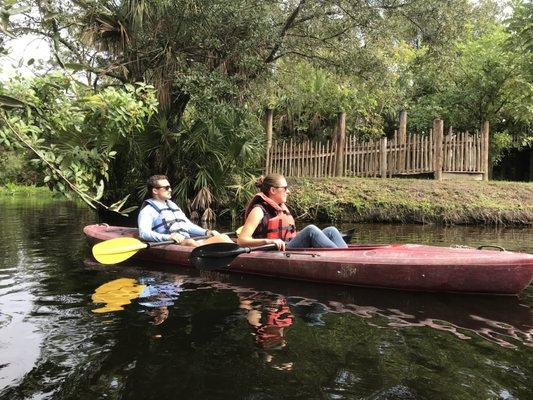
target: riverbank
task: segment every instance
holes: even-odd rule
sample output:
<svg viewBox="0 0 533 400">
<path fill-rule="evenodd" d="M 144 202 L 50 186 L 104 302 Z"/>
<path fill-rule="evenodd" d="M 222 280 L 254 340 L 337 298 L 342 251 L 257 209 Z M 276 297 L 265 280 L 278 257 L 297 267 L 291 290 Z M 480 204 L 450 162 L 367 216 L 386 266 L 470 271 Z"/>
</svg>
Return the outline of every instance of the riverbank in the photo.
<svg viewBox="0 0 533 400">
<path fill-rule="evenodd" d="M 59 194 L 51 192 L 49 188 L 42 186 L 22 185 L 9 183 L 0 187 L 0 195 L 14 196 L 14 195 L 37 196 L 42 196 L 51 197 Z"/>
<path fill-rule="evenodd" d="M 442 181 L 415 179 L 347 178 L 293 178 L 288 180 L 291 188 L 290 205 L 293 211 L 299 219 L 313 221 L 369 222 L 438 224 L 449 225 L 460 224 L 485 225 L 513 225 L 518 226 L 533 225 L 533 183 L 494 181 Z"/>
<path fill-rule="evenodd" d="M 533 183 L 494 181 L 487 182 L 477 181 L 440 181 L 417 179 L 345 178 L 289 178 L 291 193 L 289 202 L 292 210 L 299 220 L 310 222 L 327 222 L 331 221 L 349 223 L 367 222 L 388 223 L 406 223 L 452 225 L 486 225 L 533 226 Z M 64 200 L 63 196 L 50 192 L 48 188 L 10 184 L 0 187 L 0 195 L 19 195 L 38 198 L 49 198 L 58 197 Z"/>
</svg>

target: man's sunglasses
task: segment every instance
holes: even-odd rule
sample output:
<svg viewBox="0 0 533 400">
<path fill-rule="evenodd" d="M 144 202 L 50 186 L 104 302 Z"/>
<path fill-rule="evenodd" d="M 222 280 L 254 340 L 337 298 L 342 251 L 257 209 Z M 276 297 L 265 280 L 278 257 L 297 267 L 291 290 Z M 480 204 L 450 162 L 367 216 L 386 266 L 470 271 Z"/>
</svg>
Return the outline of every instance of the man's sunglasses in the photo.
<svg viewBox="0 0 533 400">
<path fill-rule="evenodd" d="M 160 189 L 163 188 L 167 191 L 170 191 L 172 189 L 170 185 L 165 185 L 167 186 L 155 186 L 156 189 Z"/>
</svg>

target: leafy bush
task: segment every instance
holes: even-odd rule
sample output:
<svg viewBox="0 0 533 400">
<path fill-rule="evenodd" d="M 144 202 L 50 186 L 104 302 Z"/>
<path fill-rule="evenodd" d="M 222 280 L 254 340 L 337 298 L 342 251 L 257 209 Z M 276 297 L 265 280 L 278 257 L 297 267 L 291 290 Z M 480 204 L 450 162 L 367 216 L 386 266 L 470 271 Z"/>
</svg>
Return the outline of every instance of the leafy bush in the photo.
<svg viewBox="0 0 533 400">
<path fill-rule="evenodd" d="M 31 150 L 36 158 L 31 161 L 35 170 L 44 176 L 43 181 L 52 189 L 64 193 L 68 198 L 75 193 L 91 205 L 107 206 L 99 202 L 103 195 L 105 183 L 109 180 L 108 171 L 117 152 L 115 148 L 123 142 L 131 141 L 132 136 L 142 130 L 146 121 L 155 110 L 157 104 L 155 100 L 153 89 L 143 84 L 127 85 L 120 89 L 110 87 L 96 93 L 90 88 L 60 74 L 52 74 L 32 79 L 16 78 L 0 90 L 0 148 L 14 151 Z M 120 201 L 110 207 L 118 212 L 125 201 Z"/>
<path fill-rule="evenodd" d="M 24 152 L 4 151 L 0 153 L 0 185 L 5 185 L 9 183 L 13 183 L 33 185 L 42 181 L 39 174 L 32 168 L 29 162 L 29 156 Z"/>
<path fill-rule="evenodd" d="M 338 113 L 342 111 L 346 112 L 347 132 L 356 133 L 363 137 L 380 136 L 383 131 L 383 119 L 377 111 L 378 99 L 379 94 L 369 89 L 364 81 L 355 77 L 346 77 L 304 62 L 291 65 L 282 64 L 276 74 L 276 81 L 266 90 L 267 106 L 274 109 L 274 130 L 282 137 L 304 137 L 320 139 L 331 138 L 337 122 Z"/>
</svg>

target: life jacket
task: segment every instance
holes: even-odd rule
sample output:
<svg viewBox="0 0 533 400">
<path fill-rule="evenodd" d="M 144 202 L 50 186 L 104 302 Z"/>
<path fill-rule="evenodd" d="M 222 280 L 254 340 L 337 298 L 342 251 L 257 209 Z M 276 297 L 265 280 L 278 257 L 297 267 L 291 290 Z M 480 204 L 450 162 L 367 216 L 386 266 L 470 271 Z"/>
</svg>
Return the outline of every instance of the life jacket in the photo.
<svg viewBox="0 0 533 400">
<path fill-rule="evenodd" d="M 144 201 L 141 207 L 141 211 L 146 206 L 152 206 L 159 214 L 152 224 L 152 230 L 159 233 L 168 234 L 178 232 L 184 236 L 189 237 L 187 229 L 188 222 L 187 221 L 184 213 L 175 203 L 170 200 L 166 200 L 165 203 L 166 207 L 161 207 L 161 203 L 156 201 L 152 198 L 151 198 Z"/>
<path fill-rule="evenodd" d="M 295 221 L 290 212 L 285 204 L 279 205 L 263 193 L 257 193 L 252 199 L 247 207 L 245 214 L 245 220 L 254 207 L 260 207 L 264 213 L 263 219 L 254 232 L 253 237 L 256 238 L 279 239 L 286 241 L 292 239 L 296 234 Z"/>
</svg>

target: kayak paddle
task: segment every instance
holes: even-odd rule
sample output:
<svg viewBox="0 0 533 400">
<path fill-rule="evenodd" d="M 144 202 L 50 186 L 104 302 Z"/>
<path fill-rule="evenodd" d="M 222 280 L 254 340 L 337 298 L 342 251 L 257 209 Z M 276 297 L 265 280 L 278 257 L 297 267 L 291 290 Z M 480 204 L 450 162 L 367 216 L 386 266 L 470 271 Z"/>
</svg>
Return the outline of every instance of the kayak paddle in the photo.
<svg viewBox="0 0 533 400">
<path fill-rule="evenodd" d="M 122 238 L 116 238 L 104 241 L 97 244 L 92 248 L 92 253 L 95 260 L 102 264 L 115 264 L 128 259 L 134 255 L 140 250 L 150 247 L 160 246 L 177 243 L 173 240 L 157 242 L 143 242 L 138 239 L 130 237 L 124 237 Z M 204 236 L 200 237 L 194 237 L 191 239 L 200 240 L 205 239 L 209 236 Z M 230 236 L 235 235 L 235 232 L 227 232 L 226 235 Z"/>
<path fill-rule="evenodd" d="M 346 244 L 350 244 L 351 242 L 351 240 L 356 230 L 356 228 L 350 228 L 346 233 L 342 233 L 342 237 Z"/>
<path fill-rule="evenodd" d="M 197 247 L 192 251 L 189 259 L 193 265 L 197 268 L 205 270 L 212 270 L 227 267 L 238 255 L 261 250 L 275 250 L 278 248 L 274 243 L 256 247 L 242 247 L 234 243 L 214 243 Z"/>
<path fill-rule="evenodd" d="M 92 248 L 92 253 L 95 260 L 102 264 L 115 264 L 128 259 L 137 253 L 138 251 L 149 247 L 166 245 L 177 243 L 173 240 L 167 241 L 147 243 L 131 237 L 125 237 L 123 238 L 116 238 L 104 241 L 97 244 Z"/>
</svg>

